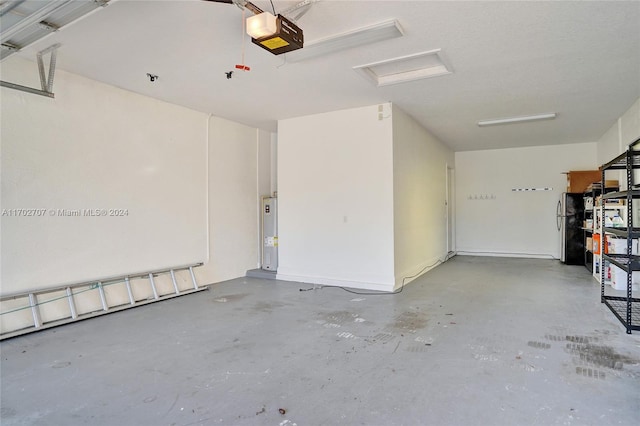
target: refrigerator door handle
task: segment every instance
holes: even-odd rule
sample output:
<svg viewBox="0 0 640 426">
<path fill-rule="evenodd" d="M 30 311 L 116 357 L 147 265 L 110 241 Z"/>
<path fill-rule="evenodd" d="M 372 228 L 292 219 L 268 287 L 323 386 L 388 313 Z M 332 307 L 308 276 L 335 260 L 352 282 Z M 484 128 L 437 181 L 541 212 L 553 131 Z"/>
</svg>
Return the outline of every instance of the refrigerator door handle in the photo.
<svg viewBox="0 0 640 426">
<path fill-rule="evenodd" d="M 561 200 L 559 200 L 557 206 L 557 230 L 560 231 L 561 229 L 562 221 L 562 217 L 563 217 L 561 213 L 562 205 Z"/>
</svg>

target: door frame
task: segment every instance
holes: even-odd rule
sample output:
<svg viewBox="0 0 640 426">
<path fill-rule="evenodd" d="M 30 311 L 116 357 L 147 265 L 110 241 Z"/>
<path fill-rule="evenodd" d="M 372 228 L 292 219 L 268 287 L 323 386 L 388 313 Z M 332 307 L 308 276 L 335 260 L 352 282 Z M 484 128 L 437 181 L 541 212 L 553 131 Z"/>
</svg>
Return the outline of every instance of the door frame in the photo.
<svg viewBox="0 0 640 426">
<path fill-rule="evenodd" d="M 456 239 L 455 214 L 455 168 L 448 164 L 446 164 L 445 175 L 445 208 L 446 230 L 446 241 L 447 255 L 456 251 L 455 243 Z"/>
</svg>

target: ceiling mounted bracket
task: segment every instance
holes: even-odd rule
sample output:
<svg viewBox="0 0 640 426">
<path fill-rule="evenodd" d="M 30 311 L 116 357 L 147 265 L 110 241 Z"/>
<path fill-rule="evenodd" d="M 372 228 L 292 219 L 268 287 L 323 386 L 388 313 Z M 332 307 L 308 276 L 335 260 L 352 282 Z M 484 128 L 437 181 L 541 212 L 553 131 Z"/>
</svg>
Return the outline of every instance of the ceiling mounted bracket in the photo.
<svg viewBox="0 0 640 426">
<path fill-rule="evenodd" d="M 37 53 L 37 60 L 42 90 L 52 94 L 53 84 L 55 73 L 57 54 L 57 50 L 61 45 L 57 43 Z M 43 58 L 45 54 L 50 54 L 50 61 L 49 65 L 48 76 L 45 76 L 45 70 Z"/>
<path fill-rule="evenodd" d="M 290 20 L 295 23 L 310 10 L 314 3 L 320 0 L 303 0 L 297 4 L 281 12 L 282 15 L 286 17 Z"/>
<path fill-rule="evenodd" d="M 26 0 L 15 0 L 8 1 L 0 0 L 0 42 L 3 46 L 0 50 L 0 61 L 1 61 L 47 36 L 62 29 L 68 25 L 87 16 L 91 13 L 108 5 L 111 0 L 48 0 L 44 1 Z"/>
<path fill-rule="evenodd" d="M 228 3 L 232 3 L 242 10 L 247 9 L 257 15 L 263 12 L 264 11 L 257 6 L 249 1 L 245 0 L 222 0 L 219 2 Z M 218 1 L 216 0 L 209 0 L 212 1 Z"/>
<path fill-rule="evenodd" d="M 8 82 L 0 81 L 0 86 L 47 97 L 54 98 L 53 87 L 57 56 L 57 50 L 61 45 L 57 43 L 37 53 L 37 63 L 41 85 L 41 89 L 37 89 Z M 50 54 L 48 73 L 45 68 L 43 56 Z"/>
</svg>

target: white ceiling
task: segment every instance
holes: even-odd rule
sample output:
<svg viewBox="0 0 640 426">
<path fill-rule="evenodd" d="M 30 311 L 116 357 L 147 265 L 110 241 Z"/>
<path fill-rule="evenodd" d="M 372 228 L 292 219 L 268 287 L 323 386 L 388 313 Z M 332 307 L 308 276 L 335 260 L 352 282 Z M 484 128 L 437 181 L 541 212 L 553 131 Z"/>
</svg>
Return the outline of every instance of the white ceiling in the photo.
<svg viewBox="0 0 640 426">
<path fill-rule="evenodd" d="M 640 2 L 534 1 L 512 2 L 480 1 L 317 1 L 298 22 L 307 42 L 396 18 L 404 29 L 406 36 L 302 62 L 287 64 L 285 55 L 275 56 L 246 41 L 245 63 L 251 67 L 251 72 L 237 71 L 229 81 L 224 74 L 242 61 L 242 11 L 234 5 L 193 0 L 132 1 L 119 0 L 22 51 L 20 55 L 34 60 L 36 52 L 56 42 L 63 44 L 58 53 L 58 68 L 142 94 L 271 131 L 278 129 L 276 120 L 391 101 L 420 122 L 427 129 L 456 151 L 597 141 L 640 96 Z M 453 74 L 378 89 L 351 68 L 356 66 L 439 48 Z M 544 113 L 557 112 L 556 120 L 481 128 L 476 125 L 478 120 Z M 278 12 L 299 2 L 274 0 Z M 266 11 L 272 9 L 268 1 L 253 2 Z M 153 84 L 145 75 L 149 72 L 160 76 Z"/>
</svg>

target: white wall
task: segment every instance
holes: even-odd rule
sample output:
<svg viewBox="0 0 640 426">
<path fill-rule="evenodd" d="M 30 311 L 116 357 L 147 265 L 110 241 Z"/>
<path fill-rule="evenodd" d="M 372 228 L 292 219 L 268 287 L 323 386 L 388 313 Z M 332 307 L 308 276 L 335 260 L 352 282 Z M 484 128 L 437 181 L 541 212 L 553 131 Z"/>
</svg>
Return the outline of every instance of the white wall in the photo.
<svg viewBox="0 0 640 426">
<path fill-rule="evenodd" d="M 211 117 L 209 121 L 209 251 L 210 262 L 198 270 L 198 277 L 205 283 L 213 283 L 244 276 L 247 270 L 259 267 L 259 204 L 261 192 L 269 190 L 269 181 L 270 135 L 254 128 L 216 117 Z"/>
<path fill-rule="evenodd" d="M 272 134 L 122 90 L 58 70 L 54 86 L 55 100 L 4 88 L 1 93 L 2 131 L 1 145 L 2 209 L 35 208 L 73 209 L 94 208 L 125 208 L 129 215 L 122 217 L 62 217 L 46 215 L 42 217 L 1 217 L 2 249 L 1 253 L 2 280 L 0 290 L 2 294 L 24 292 L 35 289 L 202 262 L 207 262 L 195 270 L 200 286 L 246 275 L 246 270 L 257 267 L 259 259 L 259 195 L 271 189 Z M 37 67 L 32 63 L 16 57 L 2 63 L 2 79 L 38 88 Z M 65 318 L 71 315 L 63 291 L 40 297 L 40 313 L 44 322 Z M 79 314 L 101 310 L 99 293 L 88 285 L 76 290 L 75 303 Z M 32 325 L 30 310 L 19 310 L 0 318 L 0 328 L 3 333 Z M 129 303 L 125 285 L 118 283 L 104 287 L 109 306 Z M 153 296 L 147 280 L 133 279 L 132 283 L 134 299 L 143 300 Z M 156 277 L 158 294 L 167 294 L 175 291 L 167 274 Z M 2 301 L 1 312 L 23 308 L 27 302 L 23 299 Z M 179 272 L 176 276 L 179 289 L 191 288 L 190 274 Z"/>
<path fill-rule="evenodd" d="M 262 231 L 262 214 L 261 209 L 262 197 L 272 195 L 272 169 L 271 165 L 273 156 L 273 151 L 272 144 L 273 134 L 263 130 L 258 130 L 257 153 L 258 151 L 257 178 L 257 192 L 258 198 L 257 202 L 256 219 L 258 226 L 258 236 L 255 241 L 257 248 L 257 266 L 259 267 L 261 263 L 261 257 L 262 243 L 261 239 Z"/>
<path fill-rule="evenodd" d="M 270 191 L 271 195 L 277 194 L 277 133 L 271 133 L 271 144 L 270 149 L 271 147 L 270 176 Z"/>
<path fill-rule="evenodd" d="M 620 136 L 621 144 L 624 149 L 631 143 L 640 138 L 640 97 L 627 111 L 619 120 L 620 126 Z"/>
<path fill-rule="evenodd" d="M 598 164 L 603 164 L 609 161 L 626 150 L 628 145 L 640 137 L 640 97 L 605 133 L 598 141 L 597 145 L 598 157 Z"/>
<path fill-rule="evenodd" d="M 308 282 L 385 290 L 393 288 L 394 280 L 392 123 L 390 119 L 379 118 L 377 105 L 279 121 L 278 129 L 279 263 L 278 278 Z M 388 112 L 391 106 L 384 104 Z"/>
<path fill-rule="evenodd" d="M 607 131 L 599 140 L 597 144 L 598 160 L 598 166 L 610 161 L 626 150 L 629 144 L 640 138 L 640 97 Z M 626 175 L 624 171 L 608 171 L 606 177 L 608 179 L 618 179 L 621 184 L 621 189 L 626 189 Z M 640 173 L 635 170 L 635 181 L 638 182 Z"/>
<path fill-rule="evenodd" d="M 46 209 L 42 217 L 22 217 L 2 216 L 2 294 L 13 293 L 117 275 L 164 268 L 205 261 L 207 248 L 206 219 L 206 114 L 155 100 L 58 70 L 54 83 L 55 100 L 2 87 L 2 209 Z M 2 63 L 2 79 L 38 87 L 36 64 L 17 58 Z M 124 209 L 126 216 L 88 217 L 63 217 L 57 209 Z"/>
<path fill-rule="evenodd" d="M 616 120 L 615 124 L 600 138 L 597 144 L 597 164 L 600 165 L 609 161 L 621 153 L 624 149 L 621 144 L 619 128 L 619 120 Z"/>
<path fill-rule="evenodd" d="M 575 144 L 480 151 L 459 152 L 455 153 L 456 171 L 456 196 L 457 250 L 459 254 L 486 254 L 558 258 L 560 254 L 560 237 L 556 224 L 556 206 L 561 194 L 566 191 L 566 175 L 561 173 L 571 170 L 597 170 L 596 143 Z M 512 192 L 512 188 L 540 188 L 551 187 L 554 191 Z M 484 200 L 475 198 L 489 196 Z"/>
<path fill-rule="evenodd" d="M 412 276 L 444 259 L 447 253 L 447 235 L 446 180 L 447 166 L 454 167 L 454 153 L 422 127 L 412 118 L 394 105 L 393 110 L 394 207 L 395 285 L 401 285 L 404 277 Z"/>
</svg>

